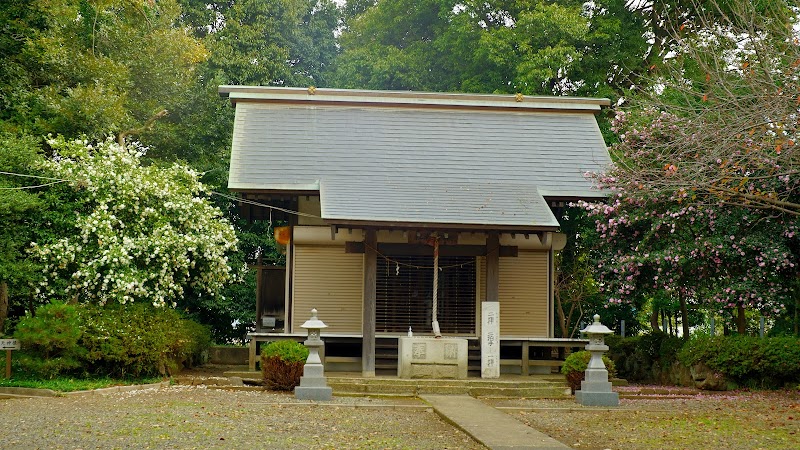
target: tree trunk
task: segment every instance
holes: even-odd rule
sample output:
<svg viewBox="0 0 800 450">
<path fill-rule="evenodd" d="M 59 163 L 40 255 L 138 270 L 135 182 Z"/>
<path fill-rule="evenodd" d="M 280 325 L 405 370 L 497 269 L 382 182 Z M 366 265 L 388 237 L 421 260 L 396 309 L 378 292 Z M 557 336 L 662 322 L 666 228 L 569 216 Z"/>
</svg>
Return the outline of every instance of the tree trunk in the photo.
<svg viewBox="0 0 800 450">
<path fill-rule="evenodd" d="M 671 313 L 668 313 L 667 315 L 666 313 L 668 326 L 670 336 L 674 335 L 673 324 L 673 317 Z"/>
<path fill-rule="evenodd" d="M 795 292 L 795 297 L 794 320 L 794 332 L 795 336 L 800 336 L 800 329 L 799 331 L 800 324 L 798 320 L 798 312 L 800 309 L 800 293 Z"/>
<path fill-rule="evenodd" d="M 657 309 L 654 308 L 651 315 L 650 316 L 650 320 L 651 326 L 653 331 L 656 332 L 660 331 L 660 327 L 658 321 L 658 317 L 659 313 Z"/>
<path fill-rule="evenodd" d="M 685 297 L 681 295 L 679 298 L 680 302 L 681 322 L 682 322 L 683 338 L 688 340 L 690 331 L 688 316 L 688 309 Z"/>
<path fill-rule="evenodd" d="M 5 320 L 8 316 L 9 303 L 8 294 L 8 284 L 3 280 L 0 284 L 0 335 L 4 334 L 3 333 Z"/>
<path fill-rule="evenodd" d="M 561 337 L 567 337 L 568 331 L 568 326 L 564 312 L 560 294 L 556 291 L 555 295 L 556 311 L 558 315 L 559 325 L 561 332 Z"/>
<path fill-rule="evenodd" d="M 737 308 L 737 320 L 736 318 L 737 331 L 740 335 L 744 335 L 746 332 L 746 323 L 745 310 L 743 306 L 739 305 Z"/>
</svg>

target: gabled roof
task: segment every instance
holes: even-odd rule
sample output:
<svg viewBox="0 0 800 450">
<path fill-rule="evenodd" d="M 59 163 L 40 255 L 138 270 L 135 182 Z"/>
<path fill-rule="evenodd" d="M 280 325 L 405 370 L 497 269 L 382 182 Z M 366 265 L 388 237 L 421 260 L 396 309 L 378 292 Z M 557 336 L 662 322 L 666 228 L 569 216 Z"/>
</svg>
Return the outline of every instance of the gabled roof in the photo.
<svg viewBox="0 0 800 450">
<path fill-rule="evenodd" d="M 543 198 L 598 198 L 602 196 L 583 175 L 586 171 L 599 171 L 611 161 L 593 114 L 609 101 L 602 99 L 396 92 L 222 86 L 219 90 L 236 104 L 229 187 L 239 191 L 320 192 L 323 218 L 332 223 L 369 222 L 487 225 L 526 228 L 550 228 L 558 225 Z"/>
</svg>

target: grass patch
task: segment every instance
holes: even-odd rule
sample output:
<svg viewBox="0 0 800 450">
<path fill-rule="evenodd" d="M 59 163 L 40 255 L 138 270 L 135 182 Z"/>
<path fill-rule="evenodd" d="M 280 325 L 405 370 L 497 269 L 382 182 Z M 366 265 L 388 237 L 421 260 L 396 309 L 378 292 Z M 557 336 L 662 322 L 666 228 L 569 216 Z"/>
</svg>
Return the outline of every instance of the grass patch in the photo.
<svg viewBox="0 0 800 450">
<path fill-rule="evenodd" d="M 126 385 L 148 384 L 162 381 L 161 377 L 151 377 L 132 379 L 114 379 L 106 377 L 86 378 L 61 377 L 48 380 L 38 379 L 15 375 L 11 379 L 0 378 L 0 387 L 19 387 L 41 389 L 48 389 L 59 392 L 68 392 L 97 389 L 115 386 Z"/>
</svg>

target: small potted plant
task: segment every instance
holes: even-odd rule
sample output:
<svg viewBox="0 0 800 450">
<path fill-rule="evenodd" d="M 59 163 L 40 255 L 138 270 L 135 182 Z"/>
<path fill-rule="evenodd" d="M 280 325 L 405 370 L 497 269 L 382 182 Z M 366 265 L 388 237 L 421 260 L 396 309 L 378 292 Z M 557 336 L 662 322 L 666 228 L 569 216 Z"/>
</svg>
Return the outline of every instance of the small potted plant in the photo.
<svg viewBox="0 0 800 450">
<path fill-rule="evenodd" d="M 560 372 L 565 375 L 572 394 L 581 387 L 581 383 L 585 378 L 585 373 L 591 356 L 591 352 L 583 350 L 571 354 L 566 358 Z M 602 358 L 609 375 L 609 379 L 616 375 L 615 364 L 603 354 Z"/>
<path fill-rule="evenodd" d="M 284 390 L 291 391 L 300 383 L 300 379 L 303 373 L 303 366 L 309 354 L 309 350 L 303 345 L 292 340 L 282 340 L 268 343 L 261 347 L 261 367 L 265 386 L 271 390 Z"/>
</svg>

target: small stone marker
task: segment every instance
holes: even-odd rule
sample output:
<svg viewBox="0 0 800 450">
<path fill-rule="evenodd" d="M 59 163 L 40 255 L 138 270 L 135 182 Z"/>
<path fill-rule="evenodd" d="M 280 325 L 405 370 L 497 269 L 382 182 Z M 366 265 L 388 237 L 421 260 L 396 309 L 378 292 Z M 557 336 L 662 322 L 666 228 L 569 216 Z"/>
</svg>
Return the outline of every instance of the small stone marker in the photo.
<svg viewBox="0 0 800 450">
<path fill-rule="evenodd" d="M 11 375 L 11 366 L 12 350 L 18 350 L 21 348 L 19 340 L 15 339 L 0 339 L 0 350 L 6 350 L 6 366 L 5 377 L 10 379 Z"/>
<path fill-rule="evenodd" d="M 309 350 L 309 355 L 307 359 L 299 385 L 294 390 L 296 399 L 326 401 L 331 400 L 332 396 L 332 388 L 327 386 L 324 374 L 324 367 L 320 358 L 319 349 L 324 346 L 324 342 L 320 338 L 321 329 L 328 327 L 317 317 L 317 309 L 312 309 L 312 317 L 300 327 L 308 329 L 308 339 L 303 343 Z"/>
<path fill-rule="evenodd" d="M 576 403 L 586 406 L 619 406 L 619 400 L 618 393 L 612 391 L 612 384 L 608 380 L 608 372 L 602 359 L 602 354 L 610 348 L 604 344 L 604 336 L 613 332 L 599 322 L 600 315 L 594 314 L 594 323 L 582 330 L 589 338 L 589 344 L 584 348 L 592 354 L 585 373 L 585 379 L 581 384 L 581 389 L 575 392 Z"/>
<path fill-rule="evenodd" d="M 486 301 L 481 303 L 482 316 L 481 329 L 481 378 L 498 378 L 500 375 L 500 349 L 499 306 L 499 302 L 494 302 Z"/>
</svg>

